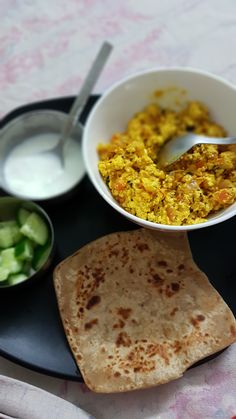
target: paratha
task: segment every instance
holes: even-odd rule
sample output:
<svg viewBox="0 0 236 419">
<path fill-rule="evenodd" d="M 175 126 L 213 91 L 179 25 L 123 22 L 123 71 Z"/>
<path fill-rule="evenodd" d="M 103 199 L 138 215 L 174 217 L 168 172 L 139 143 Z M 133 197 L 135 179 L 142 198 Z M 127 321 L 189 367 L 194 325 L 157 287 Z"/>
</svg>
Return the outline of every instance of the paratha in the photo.
<svg viewBox="0 0 236 419">
<path fill-rule="evenodd" d="M 54 272 L 54 283 L 61 317 L 69 344 L 87 386 L 93 391 L 106 393 L 126 391 L 154 386 L 180 377 L 187 368 L 201 359 L 222 349 L 236 341 L 236 321 L 228 306 L 210 283 L 207 277 L 194 263 L 185 233 L 171 234 L 142 229 L 131 231 L 111 234 L 90 243 L 59 264 Z"/>
</svg>

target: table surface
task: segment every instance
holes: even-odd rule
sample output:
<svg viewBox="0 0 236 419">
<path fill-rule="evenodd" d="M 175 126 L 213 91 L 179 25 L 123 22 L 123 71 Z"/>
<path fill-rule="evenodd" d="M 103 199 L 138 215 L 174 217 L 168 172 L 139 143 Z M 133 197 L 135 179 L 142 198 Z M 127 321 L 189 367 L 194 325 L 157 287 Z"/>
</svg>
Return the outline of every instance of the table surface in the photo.
<svg viewBox="0 0 236 419">
<path fill-rule="evenodd" d="M 236 10 L 235 0 L 142 0 L 120 0 L 116 1 L 102 0 L 33 0 L 0 0 L 1 29 L 0 34 L 0 89 L 1 93 L 0 110 L 1 117 L 18 106 L 47 98 L 72 95 L 76 94 L 101 43 L 106 39 L 114 44 L 115 49 L 95 89 L 99 93 L 121 78 L 136 71 L 156 67 L 190 66 L 210 71 L 236 84 L 236 60 L 234 52 L 235 48 L 236 28 L 235 22 Z M 162 386 L 142 391 L 111 395 L 101 395 L 90 392 L 85 385 L 44 376 L 15 365 L 0 357 L 0 373 L 28 382 L 60 396 L 87 410 L 98 418 L 167 419 L 228 419 L 236 415 L 236 345 L 233 345 L 215 360 L 186 373 L 183 378 Z"/>
</svg>

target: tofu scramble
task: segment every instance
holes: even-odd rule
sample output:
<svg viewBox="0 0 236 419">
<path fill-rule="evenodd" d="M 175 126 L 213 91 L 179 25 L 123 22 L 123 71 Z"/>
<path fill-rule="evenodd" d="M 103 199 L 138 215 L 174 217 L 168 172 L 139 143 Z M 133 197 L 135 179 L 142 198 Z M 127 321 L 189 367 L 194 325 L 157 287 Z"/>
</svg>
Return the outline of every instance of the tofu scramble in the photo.
<svg viewBox="0 0 236 419">
<path fill-rule="evenodd" d="M 203 135 L 224 137 L 226 134 L 225 129 L 212 120 L 206 107 L 198 102 L 193 101 L 188 103 L 184 109 L 177 111 L 162 108 L 155 104 L 148 105 L 143 111 L 138 113 L 129 121 L 126 131 L 122 133 L 115 133 L 108 144 L 99 144 L 98 151 L 100 160 L 98 165 L 100 173 L 117 202 L 127 211 L 138 217 L 152 222 L 169 225 L 187 225 L 204 222 L 209 215 L 228 206 L 236 201 L 236 151 L 235 146 L 197 145 L 166 169 L 158 168 L 158 152 L 164 143 L 174 137 L 190 131 Z"/>
</svg>

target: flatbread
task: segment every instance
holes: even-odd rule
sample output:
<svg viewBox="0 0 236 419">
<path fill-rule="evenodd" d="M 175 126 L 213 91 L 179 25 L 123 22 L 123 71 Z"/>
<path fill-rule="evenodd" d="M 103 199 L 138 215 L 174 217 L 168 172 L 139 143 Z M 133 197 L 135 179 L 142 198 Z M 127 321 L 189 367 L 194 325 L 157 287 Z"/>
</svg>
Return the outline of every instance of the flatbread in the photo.
<svg viewBox="0 0 236 419">
<path fill-rule="evenodd" d="M 67 338 L 76 361 L 87 385 L 93 391 L 107 393 L 145 388 L 168 382 L 181 376 L 186 369 L 201 359 L 222 349 L 236 341 L 236 322 L 232 313 L 224 301 L 205 276 L 194 263 L 185 233 L 176 234 L 139 229 L 134 231 L 117 233 L 106 236 L 87 245 L 58 265 L 54 272 L 54 282 L 60 312 Z"/>
</svg>

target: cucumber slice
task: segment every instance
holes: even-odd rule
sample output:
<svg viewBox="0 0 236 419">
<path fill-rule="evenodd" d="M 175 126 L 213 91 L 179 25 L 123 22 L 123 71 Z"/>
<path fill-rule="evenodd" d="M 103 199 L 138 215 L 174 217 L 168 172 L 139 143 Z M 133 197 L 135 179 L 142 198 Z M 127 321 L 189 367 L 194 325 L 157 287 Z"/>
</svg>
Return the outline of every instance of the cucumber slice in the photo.
<svg viewBox="0 0 236 419">
<path fill-rule="evenodd" d="M 24 273 L 21 273 L 17 274 L 13 274 L 9 276 L 8 280 L 8 284 L 10 285 L 14 285 L 24 281 L 27 279 L 27 275 L 23 274 Z"/>
<path fill-rule="evenodd" d="M 24 208 L 22 206 L 18 211 L 16 217 L 17 221 L 20 227 L 21 226 L 26 222 L 26 221 L 30 214 L 30 212 Z"/>
<path fill-rule="evenodd" d="M 18 242 L 22 237 L 22 233 L 21 235 L 20 230 L 16 222 L 17 221 L 7 221 L 5 222 L 0 222 L 0 247 L 3 248 L 7 248 L 12 246 Z"/>
<path fill-rule="evenodd" d="M 32 242 L 28 239 L 24 239 L 17 244 L 15 248 L 15 257 L 19 260 L 26 261 L 30 261 L 33 257 L 33 246 Z"/>
<path fill-rule="evenodd" d="M 0 266 L 0 282 L 2 282 L 6 280 L 7 280 L 7 279 L 9 275 L 9 270 L 6 268 Z"/>
<path fill-rule="evenodd" d="M 25 261 L 22 268 L 22 274 L 23 272 L 26 276 L 27 274 L 27 277 L 31 275 L 31 269 L 32 271 L 31 265 L 31 261 Z"/>
<path fill-rule="evenodd" d="M 32 240 L 38 244 L 43 245 L 45 245 L 49 237 L 49 231 L 46 223 L 41 216 L 40 216 L 36 213 L 32 212 L 29 216 L 26 221 L 23 225 L 20 230 L 22 234 Z"/>
<path fill-rule="evenodd" d="M 45 263 L 48 258 L 50 253 L 51 246 L 48 242 L 46 245 L 39 247 L 35 249 L 34 255 L 32 263 L 32 267 L 36 270 L 35 271 L 39 270 L 41 266 Z"/>
<path fill-rule="evenodd" d="M 15 249 L 14 247 L 3 250 L 1 253 L 1 267 L 7 269 L 8 269 L 9 273 L 19 273 L 22 269 L 23 263 L 17 259 L 16 260 L 15 253 Z"/>
</svg>

